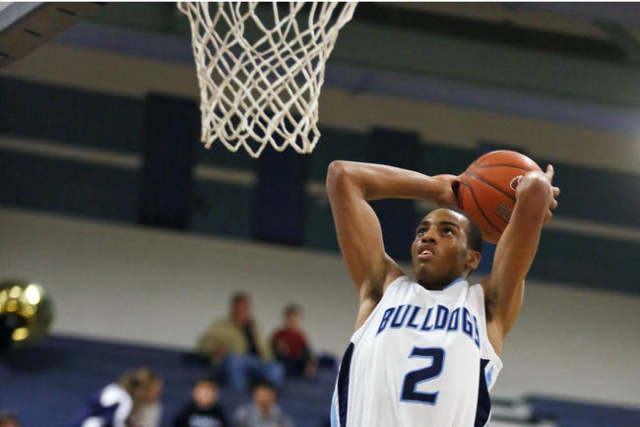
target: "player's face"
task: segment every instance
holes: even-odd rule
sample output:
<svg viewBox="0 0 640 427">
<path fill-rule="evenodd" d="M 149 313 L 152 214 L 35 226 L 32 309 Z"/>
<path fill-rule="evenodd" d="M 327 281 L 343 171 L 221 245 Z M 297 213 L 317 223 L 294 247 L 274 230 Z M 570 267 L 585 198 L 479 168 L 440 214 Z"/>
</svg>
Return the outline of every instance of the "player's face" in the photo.
<svg viewBox="0 0 640 427">
<path fill-rule="evenodd" d="M 466 257 L 468 252 L 466 231 L 469 225 L 467 218 L 456 212 L 446 209 L 437 209 L 425 216 L 416 230 L 416 236 L 412 246 L 412 259 L 417 282 L 429 289 L 442 289 L 458 278 L 466 275 L 467 271 L 466 264 Z"/>
</svg>

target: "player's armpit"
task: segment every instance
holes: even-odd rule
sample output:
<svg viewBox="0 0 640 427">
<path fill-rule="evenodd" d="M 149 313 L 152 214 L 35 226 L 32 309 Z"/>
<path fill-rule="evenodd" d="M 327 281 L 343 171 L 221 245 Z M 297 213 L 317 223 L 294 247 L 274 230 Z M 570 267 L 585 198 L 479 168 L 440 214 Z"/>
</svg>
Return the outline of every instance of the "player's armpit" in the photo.
<svg viewBox="0 0 640 427">
<path fill-rule="evenodd" d="M 398 265 L 387 255 L 385 255 L 386 259 L 384 263 L 388 266 L 380 270 L 386 275 L 371 280 L 367 280 L 359 287 L 359 307 L 356 322 L 355 330 L 359 329 L 373 311 L 382 298 L 388 287 L 393 281 L 404 274 Z"/>
<path fill-rule="evenodd" d="M 492 325 L 488 325 L 494 333 L 492 344 L 501 346 L 501 341 L 514 325 L 523 302 L 524 280 L 534 259 L 538 247 L 541 230 L 549 209 L 555 208 L 557 204 L 554 197 L 558 192 L 551 184 L 553 169 L 549 168 L 546 174 L 539 172 L 529 172 L 522 180 L 516 194 L 516 202 L 511 220 L 497 246 L 491 273 L 482 283 L 486 295 L 495 295 L 492 311 Z"/>
</svg>

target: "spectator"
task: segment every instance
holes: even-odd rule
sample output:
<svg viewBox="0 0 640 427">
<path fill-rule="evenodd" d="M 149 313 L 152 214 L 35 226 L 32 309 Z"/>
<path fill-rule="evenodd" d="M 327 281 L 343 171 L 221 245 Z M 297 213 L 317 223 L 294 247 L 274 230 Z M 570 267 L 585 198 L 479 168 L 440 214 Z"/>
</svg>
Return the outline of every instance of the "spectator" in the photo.
<svg viewBox="0 0 640 427">
<path fill-rule="evenodd" d="M 86 406 L 78 412 L 69 426 L 74 427 L 82 427 L 105 426 L 122 427 L 129 426 L 130 417 L 139 407 L 148 401 L 153 382 L 159 377 L 147 368 L 141 368 L 135 371 L 123 374 L 116 383 L 112 383 L 108 385 L 95 395 L 90 398 Z"/>
<path fill-rule="evenodd" d="M 12 413 L 6 412 L 0 412 L 0 427 L 20 427 L 20 422 L 18 416 Z"/>
<path fill-rule="evenodd" d="M 173 425 L 175 427 L 230 427 L 224 414 L 218 403 L 219 395 L 219 391 L 217 383 L 213 378 L 203 378 L 196 383 L 192 391 L 192 400 L 179 414 L 176 418 Z"/>
<path fill-rule="evenodd" d="M 284 309 L 284 326 L 273 334 L 272 339 L 272 348 L 278 360 L 285 366 L 287 375 L 294 377 L 304 375 L 309 378 L 313 378 L 316 372 L 317 364 L 313 357 L 307 338 L 301 328 L 302 318 L 302 310 L 298 305 L 290 304 Z"/>
<path fill-rule="evenodd" d="M 151 370 L 142 367 L 138 372 L 139 377 L 146 386 L 141 396 L 141 401 L 138 407 L 134 409 L 130 423 L 130 427 L 159 427 L 161 423 L 162 413 L 162 407 L 161 398 L 163 390 L 163 380 Z"/>
<path fill-rule="evenodd" d="M 221 320 L 211 326 L 200 338 L 197 347 L 198 352 L 209 360 L 212 365 L 220 367 L 230 387 L 236 391 L 246 389 L 251 379 L 265 379 L 276 385 L 280 385 L 284 378 L 284 368 L 279 363 L 272 361 L 272 354 L 255 321 L 252 317 L 250 299 L 246 294 L 239 293 L 232 297 L 229 317 Z"/>
<path fill-rule="evenodd" d="M 235 427 L 294 427 L 293 420 L 276 404 L 277 394 L 273 385 L 267 382 L 259 381 L 254 385 L 252 397 L 254 402 L 239 407 L 234 414 Z"/>
</svg>

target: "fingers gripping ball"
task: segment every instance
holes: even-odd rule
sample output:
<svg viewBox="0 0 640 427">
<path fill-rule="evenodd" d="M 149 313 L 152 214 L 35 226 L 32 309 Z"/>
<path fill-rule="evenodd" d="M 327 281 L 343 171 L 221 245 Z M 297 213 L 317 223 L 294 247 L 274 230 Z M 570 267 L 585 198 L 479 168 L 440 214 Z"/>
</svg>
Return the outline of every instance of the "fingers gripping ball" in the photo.
<svg viewBox="0 0 640 427">
<path fill-rule="evenodd" d="M 534 161 L 522 154 L 507 150 L 499 150 L 485 154 L 473 162 L 461 176 L 457 199 L 459 207 L 472 217 L 481 230 L 485 241 L 496 244 L 509 222 L 515 203 L 515 193 L 520 180 L 527 172 L 541 169 Z"/>
</svg>

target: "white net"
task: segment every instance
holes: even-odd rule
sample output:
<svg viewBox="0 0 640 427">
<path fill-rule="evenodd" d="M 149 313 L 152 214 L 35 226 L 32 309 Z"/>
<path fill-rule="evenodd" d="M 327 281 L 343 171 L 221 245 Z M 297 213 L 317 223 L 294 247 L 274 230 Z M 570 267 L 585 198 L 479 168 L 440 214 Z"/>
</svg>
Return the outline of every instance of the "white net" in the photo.
<svg viewBox="0 0 640 427">
<path fill-rule="evenodd" d="M 234 153 L 242 146 L 254 157 L 258 157 L 268 143 L 280 152 L 290 145 L 299 153 L 311 153 L 318 141 L 320 133 L 317 127 L 319 94 L 324 80 L 325 64 L 334 46 L 340 28 L 351 19 L 357 3 L 319 2 L 222 2 L 210 4 L 206 2 L 179 2 L 178 7 L 190 20 L 193 47 L 201 96 L 202 130 L 202 141 L 208 149 L 214 140 L 218 140 Z"/>
</svg>

